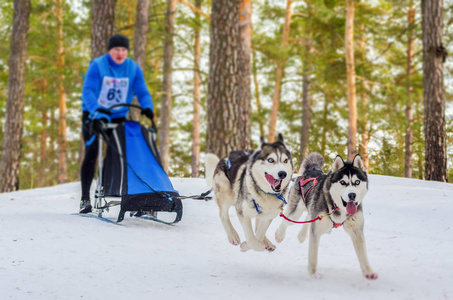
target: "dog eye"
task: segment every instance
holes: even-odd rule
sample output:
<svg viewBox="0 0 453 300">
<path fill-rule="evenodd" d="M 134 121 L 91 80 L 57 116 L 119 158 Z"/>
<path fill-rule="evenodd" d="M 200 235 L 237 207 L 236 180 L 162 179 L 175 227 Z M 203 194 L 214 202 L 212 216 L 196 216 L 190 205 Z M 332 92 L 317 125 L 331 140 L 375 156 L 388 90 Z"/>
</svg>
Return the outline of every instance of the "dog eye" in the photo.
<svg viewBox="0 0 453 300">
<path fill-rule="evenodd" d="M 348 184 L 343 180 L 341 180 L 340 183 L 341 185 L 345 186 Z"/>
<path fill-rule="evenodd" d="M 360 184 L 360 180 L 356 180 L 355 183 L 355 185 L 359 185 Z"/>
<path fill-rule="evenodd" d="M 268 161 L 270 163 L 274 163 L 274 159 L 273 158 L 269 158 Z"/>
<path fill-rule="evenodd" d="M 288 159 L 285 159 L 284 162 L 285 164 L 288 163 Z"/>
</svg>

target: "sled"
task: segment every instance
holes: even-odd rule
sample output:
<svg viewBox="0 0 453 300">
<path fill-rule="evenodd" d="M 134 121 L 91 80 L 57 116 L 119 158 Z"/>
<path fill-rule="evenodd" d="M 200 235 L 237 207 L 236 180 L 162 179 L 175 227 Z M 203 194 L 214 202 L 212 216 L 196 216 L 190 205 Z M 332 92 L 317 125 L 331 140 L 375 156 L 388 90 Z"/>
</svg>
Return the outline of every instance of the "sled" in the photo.
<svg viewBox="0 0 453 300">
<path fill-rule="evenodd" d="M 130 212 L 130 216 L 144 218 L 166 224 L 175 224 L 182 219 L 183 208 L 179 193 L 174 189 L 168 176 L 162 167 L 156 144 L 157 131 L 153 120 L 151 126 L 146 127 L 138 122 L 127 120 L 117 124 L 108 123 L 103 125 L 98 140 L 99 145 L 98 162 L 98 173 L 94 198 L 93 212 L 102 218 L 102 213 L 115 206 L 121 206 L 117 222 L 123 221 L 126 212 Z M 171 213 L 174 217 L 174 221 L 165 221 L 158 218 L 161 212 Z M 140 106 L 128 104 L 110 106 L 110 110 L 120 106 L 127 106 L 140 108 Z M 104 152 L 104 145 L 107 146 Z"/>
</svg>

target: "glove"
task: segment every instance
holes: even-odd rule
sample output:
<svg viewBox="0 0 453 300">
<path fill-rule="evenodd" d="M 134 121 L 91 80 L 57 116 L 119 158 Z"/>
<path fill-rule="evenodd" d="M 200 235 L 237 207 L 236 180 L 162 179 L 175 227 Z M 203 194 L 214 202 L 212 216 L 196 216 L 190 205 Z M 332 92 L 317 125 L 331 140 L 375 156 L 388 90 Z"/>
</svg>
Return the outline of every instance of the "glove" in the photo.
<svg viewBox="0 0 453 300">
<path fill-rule="evenodd" d="M 103 126 L 105 123 L 109 123 L 111 122 L 110 115 L 110 111 L 104 108 L 98 108 L 92 116 L 93 119 L 91 120 L 90 129 L 90 134 L 98 134 L 101 130 Z"/>
<path fill-rule="evenodd" d="M 153 120 L 154 116 L 153 111 L 151 108 L 145 108 L 147 109 L 143 109 L 141 113 L 143 115 L 144 115 L 151 120 Z"/>
<path fill-rule="evenodd" d="M 90 128 L 90 135 L 97 135 L 101 131 L 103 126 L 106 122 L 104 122 L 104 119 L 94 119 L 91 121 Z"/>
<path fill-rule="evenodd" d="M 91 118 L 94 119 L 102 120 L 105 123 L 110 123 L 111 121 L 110 115 L 111 115 L 110 111 L 108 109 L 102 108 L 98 108 L 92 116 Z"/>
</svg>

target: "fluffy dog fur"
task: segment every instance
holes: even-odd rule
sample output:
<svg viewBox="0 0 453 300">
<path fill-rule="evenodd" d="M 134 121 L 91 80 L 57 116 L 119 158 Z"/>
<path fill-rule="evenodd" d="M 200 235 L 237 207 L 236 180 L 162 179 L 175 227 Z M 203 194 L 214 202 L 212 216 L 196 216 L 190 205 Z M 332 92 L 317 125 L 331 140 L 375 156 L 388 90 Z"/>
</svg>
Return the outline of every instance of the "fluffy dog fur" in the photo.
<svg viewBox="0 0 453 300">
<path fill-rule="evenodd" d="M 308 270 L 311 275 L 318 277 L 317 266 L 319 244 L 321 235 L 328 233 L 334 228 L 342 225 L 351 238 L 364 276 L 369 279 L 377 279 L 378 275 L 372 270 L 368 261 L 363 230 L 364 226 L 364 221 L 362 209 L 362 200 L 368 189 L 367 171 L 359 155 L 355 156 L 352 162 L 345 162 L 340 156 L 336 157 L 331 170 L 328 174 L 324 174 L 322 170 L 324 163 L 323 157 L 318 153 L 310 153 L 303 161 L 301 167 L 302 176 L 298 177 L 295 183 L 290 190 L 288 205 L 284 215 L 293 220 L 298 220 L 304 211 L 308 211 L 306 220 L 312 220 L 327 213 L 334 212 L 329 217 L 325 217 L 313 223 L 304 224 L 298 236 L 299 242 L 303 243 L 310 228 Z M 276 231 L 276 239 L 279 243 L 284 239 L 287 226 L 292 224 L 284 219 Z M 317 178 L 317 184 L 312 187 L 306 186 L 301 187 L 300 183 L 310 178 Z M 339 209 L 333 212 L 335 208 Z"/>
<path fill-rule="evenodd" d="M 258 251 L 273 251 L 275 247 L 266 236 L 266 232 L 273 219 L 278 215 L 283 203 L 282 198 L 277 197 L 286 194 L 293 172 L 293 166 L 290 153 L 284 143 L 281 133 L 275 143 L 266 143 L 262 137 L 259 149 L 247 153 L 242 151 L 231 152 L 228 158 L 220 159 L 211 153 L 206 156 L 206 177 L 208 185 L 214 189 L 216 203 L 219 207 L 220 217 L 229 242 L 234 245 L 241 245 L 241 251 L 252 249 Z M 244 231 L 246 241 L 241 244 L 239 236 L 232 224 L 229 215 L 229 207 L 235 206 L 237 214 Z M 252 223 L 253 217 L 255 221 L 255 230 L 253 230 Z"/>
</svg>

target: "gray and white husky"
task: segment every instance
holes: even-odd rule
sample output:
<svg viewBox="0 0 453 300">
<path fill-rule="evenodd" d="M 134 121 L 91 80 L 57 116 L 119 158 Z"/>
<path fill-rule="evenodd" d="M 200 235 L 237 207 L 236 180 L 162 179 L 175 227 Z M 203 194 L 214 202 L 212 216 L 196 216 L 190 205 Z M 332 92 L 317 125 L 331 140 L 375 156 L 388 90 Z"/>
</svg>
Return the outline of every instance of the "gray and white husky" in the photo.
<svg viewBox="0 0 453 300">
<path fill-rule="evenodd" d="M 220 159 L 211 153 L 206 155 L 206 178 L 208 185 L 213 188 L 215 200 L 219 207 L 220 217 L 229 242 L 234 245 L 241 245 L 241 251 L 246 251 L 252 249 L 258 251 L 272 251 L 276 248 L 265 235 L 272 221 L 278 214 L 285 201 L 284 197 L 287 192 L 293 173 L 293 166 L 290 153 L 284 143 L 283 138 L 280 133 L 275 143 L 266 143 L 262 137 L 260 148 L 249 152 L 239 151 L 231 152 L 228 158 Z M 241 243 L 237 232 L 232 225 L 229 215 L 229 208 L 234 205 L 241 225 L 244 231 L 246 242 Z M 255 218 L 255 231 L 252 226 L 252 218 Z"/>
<path fill-rule="evenodd" d="M 298 220 L 304 211 L 308 211 L 306 221 L 310 221 L 320 216 L 326 216 L 311 223 L 305 223 L 298 235 L 298 239 L 302 243 L 306 238 L 308 231 L 311 225 L 309 242 L 308 271 L 314 277 L 320 276 L 317 272 L 318 249 L 321 235 L 329 232 L 334 228 L 342 226 L 351 238 L 364 276 L 369 279 L 377 279 L 378 275 L 373 272 L 368 261 L 363 230 L 364 226 L 364 221 L 362 207 L 362 201 L 368 189 L 367 171 L 360 156 L 356 155 L 352 162 L 345 162 L 340 155 L 336 157 L 331 170 L 328 174 L 324 174 L 322 170 L 324 159 L 319 153 L 311 153 L 302 161 L 301 170 L 302 176 L 297 178 L 289 193 L 288 206 L 284 213 L 290 220 Z M 276 231 L 276 239 L 278 243 L 284 239 L 287 226 L 292 223 L 284 219 Z"/>
</svg>

